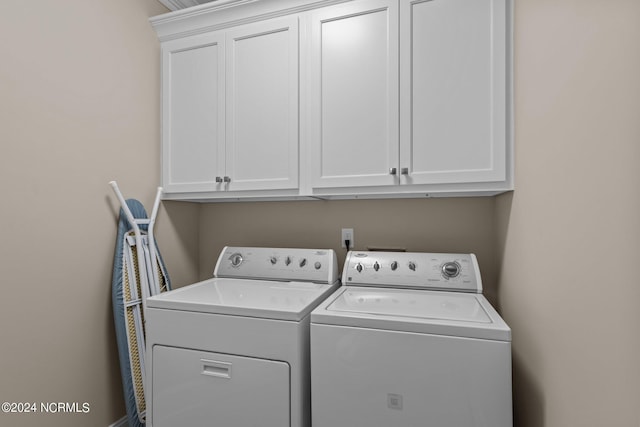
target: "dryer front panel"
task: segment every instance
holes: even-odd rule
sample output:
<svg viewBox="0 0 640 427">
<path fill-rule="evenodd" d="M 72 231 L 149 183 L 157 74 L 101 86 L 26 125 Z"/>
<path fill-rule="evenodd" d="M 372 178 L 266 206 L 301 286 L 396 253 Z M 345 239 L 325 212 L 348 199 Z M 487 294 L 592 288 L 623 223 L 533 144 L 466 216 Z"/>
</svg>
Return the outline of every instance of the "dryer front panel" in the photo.
<svg viewBox="0 0 640 427">
<path fill-rule="evenodd" d="M 153 427 L 198 427 L 208 425 L 218 425 L 226 427 L 277 427 L 290 426 L 290 378 L 289 365 L 285 362 L 156 345 L 153 349 Z"/>
</svg>

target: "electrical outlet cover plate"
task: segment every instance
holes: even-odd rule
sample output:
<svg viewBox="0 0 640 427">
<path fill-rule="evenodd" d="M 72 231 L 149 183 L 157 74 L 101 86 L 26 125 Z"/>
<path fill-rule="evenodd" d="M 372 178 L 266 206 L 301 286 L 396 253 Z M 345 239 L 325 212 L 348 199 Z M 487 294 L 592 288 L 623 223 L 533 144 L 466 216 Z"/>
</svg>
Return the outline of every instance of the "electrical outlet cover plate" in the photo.
<svg viewBox="0 0 640 427">
<path fill-rule="evenodd" d="M 354 233 L 353 228 L 342 228 L 341 233 L 341 246 L 342 248 L 346 248 L 345 240 L 349 240 L 350 241 L 349 246 L 351 249 L 355 246 L 354 243 Z"/>
</svg>

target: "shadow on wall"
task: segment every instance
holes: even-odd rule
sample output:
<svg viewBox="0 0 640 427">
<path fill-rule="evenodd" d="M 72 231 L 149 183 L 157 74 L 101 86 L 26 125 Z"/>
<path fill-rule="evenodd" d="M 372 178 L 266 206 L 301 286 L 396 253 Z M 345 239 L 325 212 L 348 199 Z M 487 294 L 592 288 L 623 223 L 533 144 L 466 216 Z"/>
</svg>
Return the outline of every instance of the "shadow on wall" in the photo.
<svg viewBox="0 0 640 427">
<path fill-rule="evenodd" d="M 157 237 L 164 261 L 167 267 L 173 288 L 177 288 L 198 281 L 199 233 L 198 217 L 200 208 L 199 204 L 191 203 L 164 201 L 158 220 L 158 233 Z"/>
<path fill-rule="evenodd" d="M 112 284 L 113 278 L 111 274 L 101 294 L 104 302 L 110 307 L 105 311 L 106 317 L 103 322 L 106 327 L 105 336 L 109 346 L 108 369 L 110 381 L 107 385 L 109 399 L 105 400 L 109 405 L 108 411 L 112 414 L 121 414 L 125 413 L 124 397 L 121 379 L 121 374 L 119 360 L 119 355 L 117 351 L 112 300 Z M 120 205 L 115 197 L 111 192 L 103 198 L 107 208 L 113 218 L 113 237 L 112 246 L 115 251 L 116 241 L 115 236 L 118 225 Z M 109 265 L 108 269 L 112 272 L 113 258 L 105 261 Z"/>
<path fill-rule="evenodd" d="M 504 318 L 512 329 L 512 359 L 513 393 L 514 427 L 543 427 L 545 420 L 545 411 L 543 395 L 539 377 L 527 367 L 526 358 L 522 354 L 522 343 L 526 343 L 528 337 L 519 335 L 519 330 L 516 319 Z M 497 276 L 496 285 L 496 307 L 500 313 L 504 313 L 501 295 L 509 291 L 504 282 L 508 279 L 503 276 L 505 262 L 507 258 L 506 253 L 514 192 L 509 192 L 496 197 L 495 228 L 496 272 Z"/>
<path fill-rule="evenodd" d="M 518 352 L 513 351 L 512 355 L 513 371 L 514 418 L 514 427 L 544 427 L 544 404 L 542 392 L 534 373 L 528 371 L 522 359 L 518 356 Z"/>
</svg>

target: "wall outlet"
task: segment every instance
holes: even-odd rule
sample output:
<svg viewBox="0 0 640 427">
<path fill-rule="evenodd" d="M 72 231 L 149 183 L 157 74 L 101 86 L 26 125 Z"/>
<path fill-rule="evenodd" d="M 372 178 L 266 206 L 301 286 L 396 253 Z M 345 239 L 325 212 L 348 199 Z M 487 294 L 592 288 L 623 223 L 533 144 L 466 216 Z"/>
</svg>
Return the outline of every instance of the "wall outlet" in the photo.
<svg viewBox="0 0 640 427">
<path fill-rule="evenodd" d="M 346 248 L 345 240 L 349 240 L 349 249 L 353 249 L 355 245 L 354 244 L 355 240 L 354 239 L 354 233 L 353 228 L 342 228 L 341 235 L 341 246 L 342 248 Z"/>
</svg>

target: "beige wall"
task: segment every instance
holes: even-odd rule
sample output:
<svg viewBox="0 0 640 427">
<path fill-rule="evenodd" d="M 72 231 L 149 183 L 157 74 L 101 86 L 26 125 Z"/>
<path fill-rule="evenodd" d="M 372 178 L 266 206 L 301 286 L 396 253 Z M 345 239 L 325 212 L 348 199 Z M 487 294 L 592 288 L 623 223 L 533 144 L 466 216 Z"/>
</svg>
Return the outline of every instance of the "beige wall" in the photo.
<svg viewBox="0 0 640 427">
<path fill-rule="evenodd" d="M 640 79 L 640 5 L 639 1 L 515 0 L 516 192 L 495 198 L 216 204 L 163 203 L 158 224 L 159 242 L 175 287 L 209 276 L 222 245 L 323 246 L 338 250 L 341 227 L 355 227 L 356 248 L 388 245 L 428 251 L 472 251 L 478 253 L 487 293 L 513 328 L 515 414 L 517 427 L 640 426 L 640 309 L 640 283 L 633 269 L 640 259 Z M 3 295 L 0 300 L 0 401 L 90 402 L 91 412 L 85 415 L 30 416 L 0 414 L 0 425 L 106 426 L 124 414 L 110 300 L 111 275 L 117 204 L 106 183 L 116 178 L 127 196 L 137 198 L 150 208 L 159 171 L 159 89 L 158 42 L 146 18 L 166 10 L 154 0 L 41 1 L 0 2 L 0 178 L 2 182 L 0 269 Z"/>
<path fill-rule="evenodd" d="M 317 201 L 240 203 L 226 203 L 203 205 L 201 212 L 200 261 L 200 274 L 202 278 L 211 276 L 217 256 L 224 245 L 303 247 L 332 248 L 338 254 L 340 269 L 346 252 L 341 246 L 341 228 L 354 228 L 355 249 L 365 250 L 370 247 L 404 248 L 409 251 L 454 252 L 475 252 L 478 257 L 488 296 L 495 295 L 496 259 L 494 251 L 494 198 L 451 198 L 450 199 Z"/>
<path fill-rule="evenodd" d="M 516 192 L 497 198 L 497 238 L 501 261 L 499 291 L 502 313 L 513 330 L 514 383 L 517 426 L 639 427 L 640 421 L 640 281 L 637 269 L 640 259 L 640 1 L 560 1 L 516 0 L 515 19 Z"/>
<path fill-rule="evenodd" d="M 2 184 L 0 266 L 0 401 L 29 402 L 89 402 L 89 415 L 20 415 L 0 413 L 0 426 L 107 426 L 125 414 L 111 309 L 111 279 L 118 204 L 106 182 L 116 178 L 127 196 L 141 199 L 150 209 L 159 174 L 159 44 L 147 18 L 166 10 L 154 0 L 0 1 L 0 180 Z M 194 280 L 196 268 L 189 264 L 197 247 L 191 234 L 197 211 L 187 205 L 178 208 L 167 203 L 160 213 L 159 239 L 176 280 L 184 282 Z"/>
</svg>

